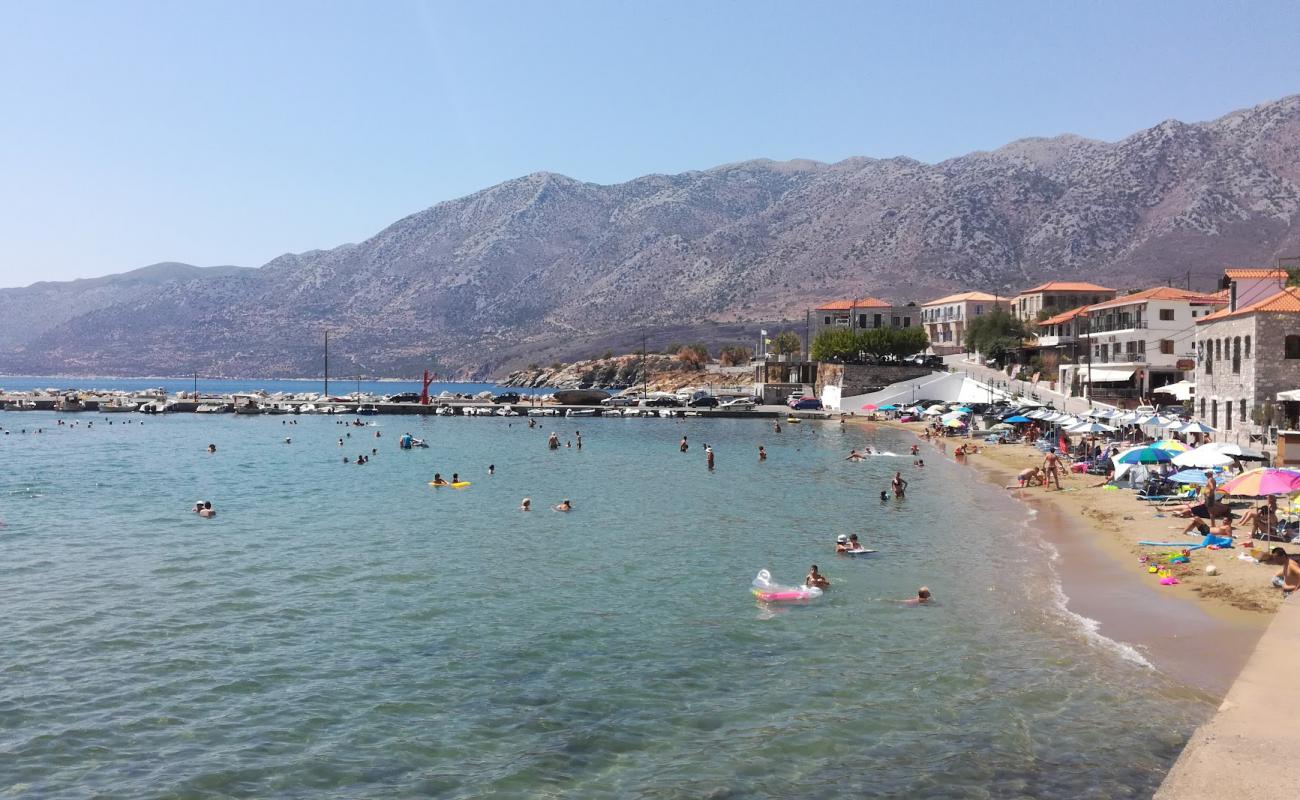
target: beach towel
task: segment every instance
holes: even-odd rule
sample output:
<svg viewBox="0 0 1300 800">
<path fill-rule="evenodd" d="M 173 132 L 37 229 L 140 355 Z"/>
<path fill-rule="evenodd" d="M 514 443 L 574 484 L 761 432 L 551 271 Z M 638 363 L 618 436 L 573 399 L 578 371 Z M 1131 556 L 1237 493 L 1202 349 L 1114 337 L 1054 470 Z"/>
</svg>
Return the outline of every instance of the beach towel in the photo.
<svg viewBox="0 0 1300 800">
<path fill-rule="evenodd" d="M 1137 544 L 1144 546 L 1185 548 L 1189 550 L 1205 548 L 1213 545 L 1222 548 L 1230 548 L 1234 545 L 1232 538 L 1206 535 L 1201 542 L 1171 542 L 1141 541 Z"/>
</svg>

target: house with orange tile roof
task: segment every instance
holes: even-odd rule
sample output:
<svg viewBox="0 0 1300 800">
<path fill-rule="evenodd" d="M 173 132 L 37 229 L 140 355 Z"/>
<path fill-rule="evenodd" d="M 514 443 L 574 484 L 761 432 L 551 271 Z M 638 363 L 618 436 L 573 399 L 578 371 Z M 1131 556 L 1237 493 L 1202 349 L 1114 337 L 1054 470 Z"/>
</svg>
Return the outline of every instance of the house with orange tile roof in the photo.
<svg viewBox="0 0 1300 800">
<path fill-rule="evenodd" d="M 1227 268 L 1220 283 L 1221 290 L 1228 294 L 1231 301 L 1235 296 L 1235 304 L 1239 307 L 1248 306 L 1273 295 L 1285 287 L 1289 276 L 1287 270 L 1280 268 Z"/>
<path fill-rule="evenodd" d="M 931 344 L 931 351 L 937 355 L 949 355 L 965 351 L 965 330 L 970 321 L 992 309 L 1000 300 L 995 295 L 976 291 L 971 291 L 949 295 L 921 304 L 920 321 L 924 327 Z M 1003 297 L 1000 301 L 1003 308 L 1008 305 L 1010 299 Z"/>
<path fill-rule="evenodd" d="M 1084 305 L 1094 304 L 1114 298 L 1117 290 L 1086 282 L 1050 281 L 1022 291 L 1011 300 L 1011 309 L 1013 314 L 1020 319 L 1031 322 L 1036 321 L 1040 316 L 1051 317 Z"/>
<path fill-rule="evenodd" d="M 918 307 L 913 303 L 901 306 L 896 306 L 886 301 L 870 297 L 826 301 L 813 311 L 813 336 L 825 330 L 842 328 L 859 331 L 885 327 L 908 328 L 919 324 L 920 315 Z"/>
<path fill-rule="evenodd" d="M 1195 335 L 1196 372 L 1194 401 L 1196 416 L 1225 435 L 1245 434 L 1253 438 L 1270 436 L 1277 428 L 1295 428 L 1300 424 L 1298 404 L 1277 402 L 1279 393 L 1300 389 L 1300 287 L 1285 287 L 1285 278 L 1275 273 L 1262 277 L 1229 269 L 1224 275 L 1229 284 L 1229 303 L 1220 310 L 1197 320 Z M 1255 281 L 1281 281 L 1273 292 L 1261 297 Z M 1252 303 L 1242 304 L 1242 296 L 1257 296 Z"/>
</svg>

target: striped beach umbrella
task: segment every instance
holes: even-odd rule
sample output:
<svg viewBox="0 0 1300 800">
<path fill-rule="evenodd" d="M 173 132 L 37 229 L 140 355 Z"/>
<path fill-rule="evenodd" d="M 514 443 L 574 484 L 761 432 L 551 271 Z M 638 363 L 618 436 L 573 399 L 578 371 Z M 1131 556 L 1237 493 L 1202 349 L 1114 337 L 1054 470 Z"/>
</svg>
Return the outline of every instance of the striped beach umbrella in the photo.
<svg viewBox="0 0 1300 800">
<path fill-rule="evenodd" d="M 1162 439 L 1153 443 L 1152 447 L 1168 451 L 1175 454 L 1179 454 L 1188 451 L 1187 445 L 1175 440 Z"/>
<path fill-rule="evenodd" d="M 1221 486 L 1222 491 L 1227 495 L 1248 496 L 1287 495 L 1300 492 L 1300 471 L 1271 468 L 1257 468 L 1244 473 Z"/>
<path fill-rule="evenodd" d="M 1168 463 L 1173 460 L 1174 454 L 1154 447 L 1142 446 L 1129 449 L 1114 458 L 1117 464 L 1143 465 Z"/>
</svg>

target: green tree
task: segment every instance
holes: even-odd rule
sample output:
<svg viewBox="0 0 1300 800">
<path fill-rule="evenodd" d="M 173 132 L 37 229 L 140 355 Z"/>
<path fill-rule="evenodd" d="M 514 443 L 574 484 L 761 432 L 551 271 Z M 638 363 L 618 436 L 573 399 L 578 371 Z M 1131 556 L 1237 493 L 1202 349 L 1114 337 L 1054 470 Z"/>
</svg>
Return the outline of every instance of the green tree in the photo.
<svg viewBox="0 0 1300 800">
<path fill-rule="evenodd" d="M 831 328 L 820 332 L 814 337 L 811 347 L 811 359 L 819 361 L 857 361 L 861 348 L 860 336 L 847 328 Z"/>
<path fill-rule="evenodd" d="M 802 348 L 802 343 L 798 335 L 792 331 L 786 330 L 780 332 L 771 339 L 771 351 L 778 355 L 786 355 L 800 352 Z"/>
<path fill-rule="evenodd" d="M 1019 349 L 1023 341 L 1029 334 L 1027 326 L 1020 320 L 1002 308 L 994 308 L 992 311 L 969 321 L 966 333 L 966 347 L 968 352 L 978 352 L 985 357 L 1001 360 L 1009 353 Z"/>
</svg>

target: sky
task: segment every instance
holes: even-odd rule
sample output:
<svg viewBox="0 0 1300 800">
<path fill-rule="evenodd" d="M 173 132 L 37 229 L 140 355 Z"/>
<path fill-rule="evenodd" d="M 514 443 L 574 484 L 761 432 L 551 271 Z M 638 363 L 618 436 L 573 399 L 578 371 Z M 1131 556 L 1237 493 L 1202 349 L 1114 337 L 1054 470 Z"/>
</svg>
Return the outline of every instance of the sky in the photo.
<svg viewBox="0 0 1300 800">
<path fill-rule="evenodd" d="M 493 2 L 192 0 L 185 2 L 0 0 L 0 287 L 104 275 L 163 261 L 258 266 L 281 254 L 364 240 L 408 213 L 543 169 L 601 184 L 758 158 L 833 160 L 904 155 L 933 162 L 1029 136 L 1072 133 L 1113 141 L 1168 118 L 1195 122 L 1300 91 L 1294 51 L 1300 3 L 1288 2 L 856 2 L 697 0 Z"/>
</svg>

